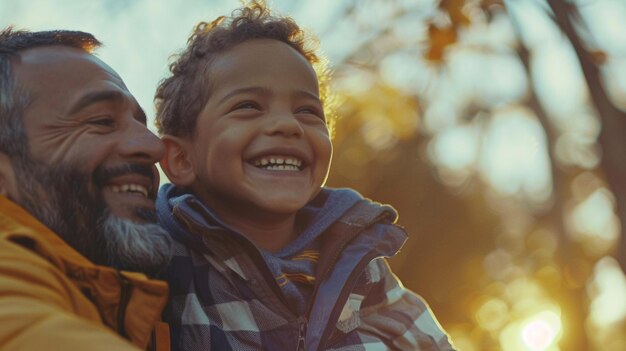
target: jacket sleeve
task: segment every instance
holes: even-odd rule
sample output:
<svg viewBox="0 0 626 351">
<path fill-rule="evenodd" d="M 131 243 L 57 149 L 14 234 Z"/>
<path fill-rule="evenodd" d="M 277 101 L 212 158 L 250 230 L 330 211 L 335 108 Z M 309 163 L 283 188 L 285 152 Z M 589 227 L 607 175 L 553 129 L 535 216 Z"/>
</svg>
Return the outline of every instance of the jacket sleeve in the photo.
<svg viewBox="0 0 626 351">
<path fill-rule="evenodd" d="M 416 294 L 405 288 L 396 276 L 392 273 L 386 259 L 378 259 L 370 263 L 367 271 L 368 279 L 373 285 L 365 297 L 360 308 L 361 330 L 382 340 L 389 346 L 401 350 L 440 351 L 454 350 L 452 345 L 447 335 L 436 319 L 426 302 Z"/>
<path fill-rule="evenodd" d="M 43 258 L 28 249 L 9 240 L 1 240 L 0 248 L 0 349 L 6 350 L 138 350 L 137 348 L 105 327 L 99 324 L 99 315 L 96 309 L 80 292 L 77 288 L 59 269 Z"/>
</svg>

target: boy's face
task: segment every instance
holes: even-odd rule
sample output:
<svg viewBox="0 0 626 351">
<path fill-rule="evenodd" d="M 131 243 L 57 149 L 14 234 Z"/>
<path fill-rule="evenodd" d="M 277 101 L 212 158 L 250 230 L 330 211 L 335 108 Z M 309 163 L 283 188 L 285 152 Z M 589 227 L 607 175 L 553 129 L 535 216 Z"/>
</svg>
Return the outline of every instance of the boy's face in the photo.
<svg viewBox="0 0 626 351">
<path fill-rule="evenodd" d="M 332 152 L 332 147 L 319 95 L 317 77 L 309 62 L 300 54 L 285 43 L 268 39 L 255 39 L 240 44 L 218 56 L 210 68 L 211 80 L 210 97 L 198 117 L 196 134 L 188 145 L 188 154 L 196 177 L 192 185 L 194 191 L 221 216 L 260 216 L 294 214 L 316 195 L 327 178 Z"/>
</svg>

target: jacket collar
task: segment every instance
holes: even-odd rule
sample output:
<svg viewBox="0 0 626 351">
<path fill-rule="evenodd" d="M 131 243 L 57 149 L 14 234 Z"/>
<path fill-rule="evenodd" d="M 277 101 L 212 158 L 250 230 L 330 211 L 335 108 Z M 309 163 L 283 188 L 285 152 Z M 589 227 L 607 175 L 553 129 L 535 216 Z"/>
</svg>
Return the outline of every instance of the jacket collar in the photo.
<svg viewBox="0 0 626 351">
<path fill-rule="evenodd" d="M 60 237 L 20 206 L 0 194 L 0 231 L 2 239 L 15 240 L 28 240 L 34 244 L 31 250 L 53 262 L 57 267 L 64 261 L 69 262 L 74 266 L 92 267 L 95 265 L 71 247 Z"/>
<path fill-rule="evenodd" d="M 160 318 L 160 314 L 167 300 L 168 288 L 164 281 L 148 279 L 144 274 L 124 271 L 120 272 L 111 267 L 96 265 L 71 247 L 60 237 L 22 208 L 5 197 L 0 195 L 0 240 L 8 240 L 27 247 L 38 255 L 46 259 L 76 284 L 80 289 L 89 291 L 91 302 L 97 307 L 103 322 L 115 331 L 119 332 L 120 325 L 120 319 L 118 315 L 120 303 L 124 298 L 125 291 L 130 293 L 127 297 L 128 306 L 124 315 L 125 333 L 130 341 L 144 349 L 148 344 L 153 327 Z"/>
</svg>

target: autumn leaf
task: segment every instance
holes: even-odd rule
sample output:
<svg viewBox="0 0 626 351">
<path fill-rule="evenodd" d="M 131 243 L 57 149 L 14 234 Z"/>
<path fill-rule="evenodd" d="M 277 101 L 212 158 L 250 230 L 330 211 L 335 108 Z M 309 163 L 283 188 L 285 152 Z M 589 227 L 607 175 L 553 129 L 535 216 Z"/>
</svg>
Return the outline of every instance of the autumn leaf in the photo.
<svg viewBox="0 0 626 351">
<path fill-rule="evenodd" d="M 438 27 L 431 23 L 428 28 L 429 44 L 428 50 L 425 55 L 425 58 L 430 61 L 438 62 L 442 61 L 445 49 L 449 46 L 455 43 L 457 38 L 457 34 L 455 28 L 451 26 L 442 28 Z"/>
<path fill-rule="evenodd" d="M 439 5 L 440 9 L 448 14 L 452 23 L 454 27 L 462 26 L 466 26 L 472 23 L 470 20 L 465 14 L 463 10 L 466 0 L 442 0 Z"/>
<path fill-rule="evenodd" d="M 606 52 L 601 50 L 594 50 L 596 51 L 591 51 L 588 53 L 591 60 L 594 64 L 599 65 L 605 64 L 607 62 L 608 56 Z"/>
</svg>

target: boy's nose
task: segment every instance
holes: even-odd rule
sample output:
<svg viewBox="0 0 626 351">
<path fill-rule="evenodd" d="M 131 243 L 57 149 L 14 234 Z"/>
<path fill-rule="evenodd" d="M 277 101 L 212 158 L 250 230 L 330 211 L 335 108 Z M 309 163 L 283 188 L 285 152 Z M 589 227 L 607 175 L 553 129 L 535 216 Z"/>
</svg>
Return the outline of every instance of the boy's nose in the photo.
<svg viewBox="0 0 626 351">
<path fill-rule="evenodd" d="M 278 113 L 269 118 L 266 127 L 266 134 L 271 135 L 278 135 L 286 137 L 299 137 L 303 135 L 304 131 L 300 122 L 292 113 L 286 113 Z"/>
</svg>

